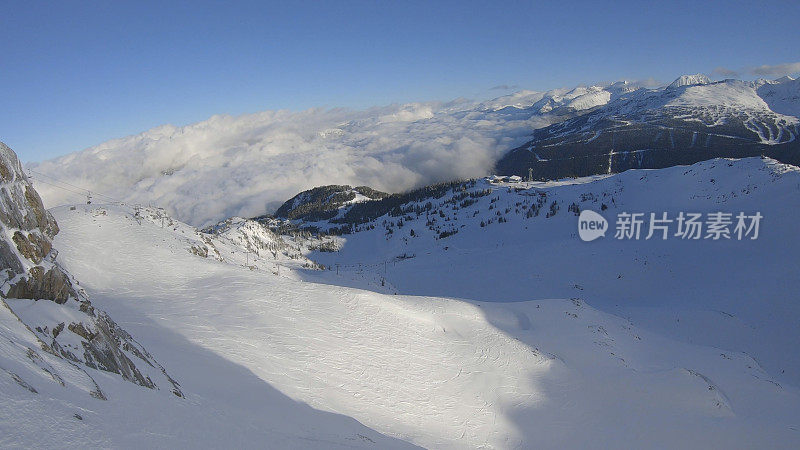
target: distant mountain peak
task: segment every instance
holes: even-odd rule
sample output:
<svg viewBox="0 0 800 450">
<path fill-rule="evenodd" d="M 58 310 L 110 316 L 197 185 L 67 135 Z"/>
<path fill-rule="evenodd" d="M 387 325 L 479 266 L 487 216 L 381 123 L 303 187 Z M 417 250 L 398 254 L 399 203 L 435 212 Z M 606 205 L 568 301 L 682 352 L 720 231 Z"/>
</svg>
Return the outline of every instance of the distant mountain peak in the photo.
<svg viewBox="0 0 800 450">
<path fill-rule="evenodd" d="M 678 88 L 684 86 L 689 86 L 710 84 L 711 80 L 705 75 L 701 74 L 695 74 L 693 75 L 683 75 L 678 78 L 669 85 L 667 89 L 673 89 Z"/>
</svg>

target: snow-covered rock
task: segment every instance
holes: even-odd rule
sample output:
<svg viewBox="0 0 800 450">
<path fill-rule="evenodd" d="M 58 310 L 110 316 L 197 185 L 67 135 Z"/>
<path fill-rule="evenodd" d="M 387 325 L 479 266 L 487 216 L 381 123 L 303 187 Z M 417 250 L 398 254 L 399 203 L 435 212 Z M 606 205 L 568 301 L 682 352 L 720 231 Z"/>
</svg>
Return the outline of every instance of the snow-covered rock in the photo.
<svg viewBox="0 0 800 450">
<path fill-rule="evenodd" d="M 268 264 L 281 265 L 288 267 L 314 269 L 319 268 L 317 264 L 306 257 L 308 253 L 316 250 L 327 251 L 334 251 L 338 248 L 333 238 L 321 238 L 297 229 L 287 222 L 262 218 L 261 221 L 234 217 L 202 230 L 206 233 L 213 235 L 212 244 L 216 242 L 216 247 L 234 247 L 247 253 L 246 258 L 249 262 L 251 253 L 254 264 L 252 268 L 259 268 L 258 262 L 262 260 Z M 281 234 L 272 231 L 271 227 L 281 232 Z"/>
<path fill-rule="evenodd" d="M 52 215 L 45 210 L 37 193 L 25 175 L 15 153 L 0 142 L 0 253 L 1 268 L 0 331 L 5 352 L 0 357 L 0 377 L 9 377 L 32 393 L 38 393 L 42 383 L 50 382 L 65 386 L 70 383 L 98 398 L 106 399 L 101 386 L 95 381 L 92 369 L 118 374 L 127 381 L 152 389 L 165 389 L 182 398 L 180 386 L 153 357 L 103 311 L 95 309 L 77 282 L 59 263 L 51 241 L 60 230 Z"/>
<path fill-rule="evenodd" d="M 711 83 L 711 81 L 706 75 L 702 74 L 696 74 L 692 75 L 683 75 L 678 78 L 668 85 L 667 89 L 674 89 L 685 86 L 705 85 Z"/>
</svg>

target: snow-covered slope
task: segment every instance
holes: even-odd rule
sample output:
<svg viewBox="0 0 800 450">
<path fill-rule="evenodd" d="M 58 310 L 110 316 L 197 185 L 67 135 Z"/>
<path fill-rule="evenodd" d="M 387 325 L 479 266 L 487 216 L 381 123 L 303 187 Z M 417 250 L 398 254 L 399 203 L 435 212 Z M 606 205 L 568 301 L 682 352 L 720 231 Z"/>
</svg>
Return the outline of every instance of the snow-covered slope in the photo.
<svg viewBox="0 0 800 450">
<path fill-rule="evenodd" d="M 203 330 L 210 340 L 225 339 L 224 333 L 214 336 L 213 328 L 240 329 L 247 324 L 235 317 L 248 312 L 228 302 L 227 296 L 213 297 L 214 287 L 198 285 L 181 292 L 182 283 L 194 284 L 194 277 L 179 278 L 196 269 L 198 276 L 218 275 L 205 281 L 222 288 L 216 292 L 236 292 L 237 280 L 227 275 L 276 274 L 287 280 L 298 277 L 289 268 L 314 265 L 301 255 L 303 241 L 289 245 L 255 222 L 235 218 L 216 227 L 215 234 L 205 234 L 165 216 L 162 210 L 114 205 L 101 206 L 81 205 L 56 211 L 65 218 L 64 237 L 54 244 L 64 250 L 57 261 L 91 276 L 86 286 L 93 295 L 95 285 L 113 286 L 114 312 L 147 345 L 155 343 L 154 353 L 180 373 L 181 391 L 174 385 L 175 396 L 140 387 L 92 367 L 110 360 L 133 361 L 138 365 L 123 369 L 123 376 L 143 385 L 125 369 L 147 374 L 146 382 L 154 381 L 157 387 L 173 387 L 156 374 L 162 369 L 142 346 L 83 297 L 60 304 L 46 300 L 0 299 L 0 447 L 117 448 L 235 447 L 240 448 L 405 448 L 411 445 L 381 435 L 345 416 L 319 411 L 286 397 L 219 349 L 199 346 L 171 326 L 171 320 Z M 188 309 L 169 320 L 159 308 L 149 309 L 153 297 Z M 124 274 L 153 262 L 148 255 L 159 262 L 133 284 Z M 189 318 L 194 307 L 204 310 L 211 322 L 204 325 Z M 60 355 L 86 348 L 87 362 Z M 94 357 L 94 347 L 115 356 Z M 204 298 L 208 303 L 192 306 L 192 298 Z M 233 339 L 227 343 L 237 348 L 247 342 Z M 76 236 L 74 225 L 87 232 Z M 87 333 L 99 334 L 91 339 L 82 337 Z M 109 305 L 99 296 L 96 303 Z"/>
<path fill-rule="evenodd" d="M 217 259 L 235 264 L 241 264 L 244 257 L 244 265 L 254 270 L 272 270 L 277 274 L 281 267 L 313 269 L 319 269 L 318 264 L 308 259 L 306 255 L 314 250 L 333 251 L 338 248 L 336 243 L 332 238 L 320 237 L 295 229 L 283 229 L 281 235 L 276 234 L 265 224 L 249 219 L 234 217 L 207 228 L 201 233 L 196 233 L 201 239 L 214 247 Z"/>
<path fill-rule="evenodd" d="M 529 298 L 580 296 L 596 307 L 634 319 L 678 339 L 749 352 L 777 379 L 800 385 L 800 359 L 792 349 L 800 345 L 796 325 L 800 320 L 797 292 L 800 286 L 794 272 L 800 262 L 800 244 L 794 232 L 800 187 L 800 170 L 768 159 L 751 158 L 740 160 L 714 160 L 690 166 L 546 183 L 494 183 L 488 179 L 458 184 L 427 197 L 382 208 L 377 201 L 367 217 L 349 224 L 356 233 L 344 235 L 339 252 L 314 255 L 314 259 L 360 280 L 353 272 L 372 266 L 376 276 L 365 273 L 363 281 L 380 290 L 381 277 L 388 291 L 406 294 L 448 296 L 478 300 L 518 301 Z M 688 241 L 675 238 L 664 240 L 619 241 L 612 238 L 615 215 L 621 211 L 677 215 L 678 211 L 709 213 L 717 211 L 760 213 L 765 217 L 759 240 Z M 613 227 L 606 239 L 586 245 L 576 237 L 576 210 L 589 209 L 604 213 Z M 312 222 L 314 228 L 325 228 L 325 223 Z M 341 220 L 327 226 L 341 228 Z"/>
<path fill-rule="evenodd" d="M 201 235 L 172 219 L 137 220 L 134 207 L 87 205 L 53 211 L 63 230 L 56 240 L 63 264 L 80 278 L 97 305 L 106 309 L 153 351 L 167 360 L 190 401 L 178 408 L 172 399 L 144 412 L 142 401 L 130 398 L 128 412 L 105 418 L 104 424 L 131 420 L 151 431 L 137 445 L 215 445 L 220 428 L 238 440 L 224 445 L 327 447 L 339 443 L 383 448 L 400 444 L 379 433 L 431 448 L 746 447 L 794 448 L 800 443 L 797 344 L 797 241 L 794 236 L 800 177 L 798 170 L 766 159 L 717 160 L 692 166 L 553 183 L 521 184 L 479 180 L 414 203 L 399 216 L 384 216 L 360 225 L 361 231 L 336 238 L 340 251 L 311 253 L 327 270 L 248 268 L 240 261 L 203 257 L 191 249 L 206 237 L 225 258 L 248 243 L 231 237 L 242 233 L 272 242 L 276 236 L 254 231 L 240 218 L 220 226 L 218 235 Z M 572 203 L 610 215 L 622 211 L 761 211 L 765 218 L 757 241 L 578 241 Z M 105 428 L 96 431 L 114 445 L 129 443 Z M 87 414 L 97 418 L 101 411 L 87 407 Z M 337 414 L 352 417 L 374 432 Z"/>
<path fill-rule="evenodd" d="M 793 79 L 790 77 L 786 76 L 774 81 L 766 80 L 758 80 L 755 84 L 758 94 L 769 106 L 772 111 L 782 114 L 800 117 L 800 79 Z"/>
<path fill-rule="evenodd" d="M 52 239 L 59 231 L 56 221 L 43 207 L 40 198 L 27 179 L 15 154 L 0 142 L 0 283 L 0 446 L 51 446 L 104 445 L 104 437 L 95 435 L 95 427 L 84 425 L 85 405 L 113 413 L 115 408 L 127 408 L 125 404 L 108 405 L 116 386 L 133 394 L 151 395 L 140 391 L 153 391 L 154 398 L 184 401 L 180 386 L 144 347 L 125 330 L 117 325 L 106 312 L 96 309 L 73 276 L 60 265 Z"/>
<path fill-rule="evenodd" d="M 703 75 L 682 76 L 665 88 L 634 90 L 621 94 L 603 106 L 576 117 L 533 131 L 532 140 L 504 155 L 497 163 L 497 171 L 503 174 L 527 176 L 529 168 L 533 170 L 535 178 L 543 180 L 565 177 L 619 172 L 633 168 L 660 168 L 692 163 L 718 157 L 743 157 L 765 155 L 793 164 L 800 164 L 800 120 L 797 107 L 800 103 L 796 81 L 788 78 L 772 81 L 745 82 L 736 80 L 713 82 Z"/>
</svg>

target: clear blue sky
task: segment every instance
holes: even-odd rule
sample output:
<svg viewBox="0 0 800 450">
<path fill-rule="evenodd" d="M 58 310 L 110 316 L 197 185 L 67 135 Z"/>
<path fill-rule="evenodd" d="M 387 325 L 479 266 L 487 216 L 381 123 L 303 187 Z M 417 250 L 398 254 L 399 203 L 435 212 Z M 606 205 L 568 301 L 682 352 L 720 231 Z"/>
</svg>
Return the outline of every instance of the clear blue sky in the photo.
<svg viewBox="0 0 800 450">
<path fill-rule="evenodd" d="M 52 157 L 167 123 L 183 125 L 220 113 L 237 114 L 271 109 L 303 109 L 316 106 L 364 107 L 395 102 L 501 95 L 507 91 L 488 89 L 499 84 L 538 90 L 602 81 L 653 78 L 666 82 L 684 73 L 711 73 L 717 66 L 740 72 L 742 78 L 754 78 L 751 67 L 800 62 L 800 2 L 658 1 L 649 5 L 635 1 L 589 2 L 408 1 L 322 2 L 152 1 L 57 1 L 48 2 L 4 0 L 0 5 L 0 139 L 16 150 L 26 162 Z"/>
</svg>

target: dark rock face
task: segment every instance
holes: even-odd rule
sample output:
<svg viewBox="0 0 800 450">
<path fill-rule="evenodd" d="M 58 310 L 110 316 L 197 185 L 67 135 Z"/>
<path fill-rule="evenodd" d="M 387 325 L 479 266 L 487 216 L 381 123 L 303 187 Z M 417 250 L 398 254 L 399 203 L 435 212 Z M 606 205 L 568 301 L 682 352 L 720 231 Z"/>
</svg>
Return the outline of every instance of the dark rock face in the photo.
<svg viewBox="0 0 800 450">
<path fill-rule="evenodd" d="M 57 253 L 52 246 L 52 240 L 59 230 L 56 221 L 44 207 L 39 196 L 25 175 L 15 153 L 0 142 L 0 248 L 0 276 L 2 304 L 34 333 L 40 342 L 43 351 L 84 366 L 118 374 L 126 380 L 151 389 L 159 389 L 158 383 L 169 388 L 176 396 L 183 397 L 179 385 L 152 356 L 104 312 L 96 311 L 75 280 L 56 261 Z M 55 303 L 43 317 L 27 314 L 21 317 L 5 299 L 24 299 Z M 63 313 L 64 321 L 57 324 L 52 323 L 52 317 Z M 99 387 L 92 395 L 105 398 Z M 76 337 L 80 342 L 80 347 L 64 342 L 75 342 Z"/>
<path fill-rule="evenodd" d="M 5 240 L 0 240 L 0 267 L 5 273 L 6 279 L 10 278 L 15 274 L 23 273 L 23 267 L 13 251 L 10 243 Z"/>
<path fill-rule="evenodd" d="M 52 267 L 46 271 L 40 266 L 35 266 L 28 270 L 28 276 L 11 285 L 6 295 L 9 298 L 32 299 L 46 299 L 51 300 L 59 304 L 63 304 L 70 298 L 74 298 L 78 295 L 75 291 L 70 281 L 63 271 L 56 267 Z"/>
</svg>

